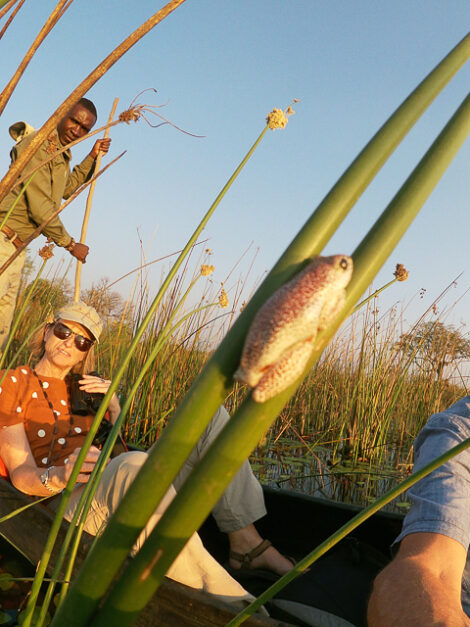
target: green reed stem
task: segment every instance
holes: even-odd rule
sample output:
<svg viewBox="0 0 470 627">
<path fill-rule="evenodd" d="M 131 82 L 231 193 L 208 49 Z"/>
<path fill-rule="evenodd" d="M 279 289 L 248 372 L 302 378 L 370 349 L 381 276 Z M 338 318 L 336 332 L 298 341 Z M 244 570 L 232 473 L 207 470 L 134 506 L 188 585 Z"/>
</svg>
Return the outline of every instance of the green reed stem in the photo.
<svg viewBox="0 0 470 627">
<path fill-rule="evenodd" d="M 172 311 L 170 316 L 162 330 L 149 356 L 141 368 L 116 421 L 104 445 L 99 459 L 81 496 L 75 512 L 68 529 L 53 571 L 51 582 L 48 587 L 35 627 L 42 627 L 44 621 L 54 593 L 56 581 L 58 578 L 68 550 L 71 544 L 71 551 L 63 579 L 66 581 L 62 586 L 58 606 L 64 601 L 71 579 L 72 572 L 80 541 L 83 533 L 87 515 L 100 480 L 117 439 L 134 397 L 144 377 L 163 346 L 172 335 L 177 328 L 193 315 L 215 305 L 211 304 L 201 307 L 186 314 L 173 327 L 171 325 L 178 312 L 185 303 L 190 292 L 200 277 L 199 275 L 189 286 Z"/>
<path fill-rule="evenodd" d="M 86 518 L 101 477 L 106 467 L 106 463 L 119 436 L 122 425 L 127 415 L 133 399 L 145 376 L 161 349 L 177 328 L 183 324 L 187 319 L 196 313 L 212 306 L 211 304 L 202 307 L 187 314 L 172 327 L 170 325 L 178 310 L 184 302 L 195 282 L 193 282 L 175 309 L 162 331 L 160 336 L 147 359 L 141 368 L 135 381 L 127 396 L 126 400 L 114 425 L 106 441 L 99 459 L 81 498 L 67 534 L 62 550 L 53 573 L 53 577 L 58 577 L 70 540 L 67 542 L 70 530 L 70 536 L 75 530 L 75 536 L 72 548 L 72 557 L 69 561 L 64 577 L 67 582 L 71 581 L 71 575 L 75 558 L 83 531 Z M 52 590 L 45 600 L 42 607 L 47 609 L 53 594 L 53 585 Z M 63 587 L 60 595 L 59 604 L 63 601 L 68 587 L 68 583 Z M 77 525 L 78 518 L 80 521 Z M 37 627 L 41 627 L 40 623 Z"/>
<path fill-rule="evenodd" d="M 470 35 L 462 40 L 413 92 L 382 127 L 340 179 L 286 251 L 238 319 L 189 392 L 120 505 L 91 552 L 56 616 L 53 624 L 60 625 L 62 621 L 73 621 L 76 626 L 89 621 L 127 554 L 123 546 L 130 547 L 165 493 L 180 467 L 232 385 L 232 374 L 238 364 L 243 340 L 250 322 L 261 305 L 276 289 L 295 274 L 309 257 L 318 254 L 387 158 L 423 112 L 470 55 Z M 279 400 L 279 411 L 284 403 Z M 160 478 L 157 486 L 155 476 Z M 274 398 L 269 404 L 277 402 Z"/>
<path fill-rule="evenodd" d="M 217 207 L 255 150 L 265 134 L 268 127 L 266 126 L 222 189 L 178 257 L 160 288 L 152 304 L 140 325 L 120 366 L 103 401 L 102 407 L 108 405 L 111 397 L 117 388 L 134 352 L 139 345 L 144 332 L 161 302 L 165 293 L 192 247 L 196 244 L 197 239 Z M 102 564 L 110 572 L 110 578 L 100 577 L 95 589 L 94 595 L 99 594 L 107 588 L 115 571 L 120 567 L 127 555 L 130 548 L 137 538 L 141 529 L 146 523 L 152 512 L 150 511 L 147 517 L 143 516 L 131 525 L 133 539 L 127 549 L 117 551 L 114 543 L 113 558 L 109 557 L 106 564 Z M 67 597 L 56 613 L 53 623 L 60 625 L 62 620 L 61 616 L 67 614 L 68 625 L 72 626 L 72 619 L 78 621 L 74 624 L 83 624 L 84 616 L 91 613 L 95 605 L 94 600 L 89 607 L 80 601 L 78 605 L 68 616 L 68 609 L 69 603 L 75 604 L 74 600 L 74 590 L 72 586 Z M 92 429 L 88 435 L 82 450 L 88 449 L 94 437 L 96 429 Z M 91 560 L 95 549 L 91 549 L 84 566 L 81 571 L 87 570 L 86 565 Z M 84 453 L 81 461 L 77 459 L 76 466 L 83 461 L 86 453 Z M 104 412 L 100 408 L 98 413 L 102 419 Z M 77 582 L 82 578 L 79 572 Z M 61 509 L 65 512 L 66 503 Z"/>
<path fill-rule="evenodd" d="M 186 541 L 205 519 L 241 465 L 303 379 L 301 376 L 294 384 L 274 398 L 260 405 L 248 397 L 219 436 L 173 500 L 142 548 L 127 568 L 106 600 L 92 625 L 96 627 L 118 622 L 121 626 L 130 625 L 151 597 Z M 468 96 L 448 123 L 354 254 L 355 272 L 349 287 L 345 307 L 338 317 L 321 333 L 309 366 L 316 361 L 329 340 L 382 265 L 409 226 L 470 132 L 470 96 Z M 155 490 L 154 480 L 147 484 L 147 490 Z M 152 562 L 158 549 L 159 561 Z M 178 448 L 174 447 L 173 458 Z"/>
<path fill-rule="evenodd" d="M 395 277 L 394 279 L 385 284 L 384 285 L 359 303 L 355 305 L 355 306 L 352 313 L 356 312 L 365 305 L 373 299 L 377 297 L 380 293 L 389 287 L 393 284 L 399 280 Z"/>
<path fill-rule="evenodd" d="M 41 502 L 50 498 L 49 495 L 45 497 L 38 497 L 38 499 L 19 508 L 9 513 L 4 516 L 0 517 L 0 524 L 12 518 L 33 506 Z"/>
<path fill-rule="evenodd" d="M 142 434 L 137 441 L 133 440 L 133 446 L 138 447 L 142 445 L 146 438 L 148 438 L 152 433 L 156 431 L 161 424 L 161 422 L 167 418 L 174 411 L 175 407 L 172 405 L 169 409 L 164 412 L 164 414 L 159 416 L 158 421 L 153 424 L 150 428 Z"/>
</svg>

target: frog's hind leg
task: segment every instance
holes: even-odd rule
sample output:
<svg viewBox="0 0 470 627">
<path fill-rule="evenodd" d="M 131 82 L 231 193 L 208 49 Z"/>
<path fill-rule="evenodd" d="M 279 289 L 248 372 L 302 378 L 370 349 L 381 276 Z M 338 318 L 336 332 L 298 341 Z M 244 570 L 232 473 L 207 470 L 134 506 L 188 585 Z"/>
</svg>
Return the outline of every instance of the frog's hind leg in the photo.
<svg viewBox="0 0 470 627">
<path fill-rule="evenodd" d="M 276 363 L 269 368 L 260 380 L 253 392 L 253 401 L 260 403 L 264 402 L 275 396 L 284 390 L 296 380 L 303 372 L 307 365 L 308 361 L 313 349 L 313 340 L 307 340 L 297 345 L 289 351 Z"/>
</svg>

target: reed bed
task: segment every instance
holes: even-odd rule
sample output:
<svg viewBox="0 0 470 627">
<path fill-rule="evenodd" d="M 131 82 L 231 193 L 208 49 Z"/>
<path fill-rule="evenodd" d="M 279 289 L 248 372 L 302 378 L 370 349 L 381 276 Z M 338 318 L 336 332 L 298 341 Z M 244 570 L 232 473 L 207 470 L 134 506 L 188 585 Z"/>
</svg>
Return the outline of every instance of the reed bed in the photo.
<svg viewBox="0 0 470 627">
<path fill-rule="evenodd" d="M 328 348 L 272 426 L 263 442 L 259 444 L 253 455 L 256 470 L 261 480 L 273 484 L 363 505 L 378 497 L 409 474 L 412 468 L 412 442 L 430 415 L 447 407 L 468 392 L 459 370 L 459 361 L 450 364 L 444 377 L 432 378 L 427 370 L 420 370 L 415 359 L 400 348 L 400 331 L 404 322 L 393 309 L 385 313 L 378 325 L 374 303 L 364 314 L 356 315 L 347 327 Z M 421 324 L 410 333 L 418 335 Z M 455 378 L 460 384 L 451 383 Z"/>
<path fill-rule="evenodd" d="M 437 317 L 433 306 L 404 334 L 404 310 L 400 314 L 395 307 L 380 314 L 380 298 L 375 298 L 349 319 L 348 325 L 336 337 L 254 450 L 251 459 L 254 470 L 262 482 L 342 501 L 365 505 L 407 476 L 412 468 L 412 441 L 430 415 L 448 406 L 467 392 L 464 378 L 460 376 L 461 354 L 437 377 L 433 364 L 455 353 L 449 344 L 441 343 L 441 356 L 432 341 L 423 342 L 423 328 L 432 336 L 433 328 L 449 329 L 449 337 L 461 342 L 464 335 L 454 331 Z M 183 297 L 198 278 L 203 258 L 198 258 L 176 278 L 132 358 L 120 386 L 119 397 L 124 400 L 156 343 L 162 340 L 162 331 L 171 320 L 172 331 L 162 342 L 161 349 L 133 399 L 123 430 L 126 440 L 146 449 L 156 441 L 178 405 L 210 356 L 212 348 L 226 329 L 220 321 L 217 294 L 210 282 L 206 282 L 193 301 L 193 308 L 182 308 Z M 126 302 L 117 294 L 106 288 L 106 280 L 82 294 L 99 310 L 105 320 L 105 327 L 97 358 L 99 372 L 111 376 L 123 357 L 150 301 L 148 278 L 141 279 Z M 19 325 L 5 362 L 25 363 L 28 359 L 27 339 L 38 325 L 70 295 L 67 280 L 55 270 L 50 278 L 34 282 L 30 272 L 20 293 L 17 312 L 27 300 L 23 324 Z M 236 383 L 226 400 L 227 409 L 233 414 L 246 396 L 245 387 Z M 237 299 L 226 315 L 231 321 L 240 305 L 246 281 L 241 279 L 233 290 Z M 432 355 L 423 353 L 422 344 Z"/>
</svg>

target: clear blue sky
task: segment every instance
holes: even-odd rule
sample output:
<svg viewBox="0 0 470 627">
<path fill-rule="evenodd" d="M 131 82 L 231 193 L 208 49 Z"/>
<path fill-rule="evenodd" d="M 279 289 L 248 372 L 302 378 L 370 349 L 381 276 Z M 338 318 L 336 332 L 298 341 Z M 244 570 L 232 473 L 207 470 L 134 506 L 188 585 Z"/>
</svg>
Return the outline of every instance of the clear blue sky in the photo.
<svg viewBox="0 0 470 627">
<path fill-rule="evenodd" d="M 253 251 L 259 248 L 252 276 L 259 277 L 271 267 L 336 180 L 389 115 L 469 29 L 470 3 L 464 0 L 189 0 L 136 45 L 88 94 L 98 106 L 101 124 L 106 120 L 114 97 L 120 97 L 119 112 L 144 88 L 155 87 L 159 94 L 144 94 L 139 101 L 157 105 L 170 101 L 160 112 L 185 129 L 206 136 L 196 140 L 167 126 L 151 130 L 144 122 L 112 130 L 112 155 L 127 149 L 127 155 L 103 177 L 97 189 L 88 241 L 91 251 L 83 275 L 84 286 L 103 276 L 115 279 L 140 263 L 139 236 L 150 260 L 180 249 L 262 128 L 266 114 L 274 107 L 285 107 L 295 98 L 301 99 L 285 130 L 269 133 L 215 214 L 203 236 L 210 238 L 216 282 L 222 281 L 251 241 Z M 37 53 L 0 120 L 0 169 L 8 168 L 9 124 L 24 119 L 38 128 L 65 97 L 120 41 L 165 3 L 153 1 L 76 0 Z M 409 301 L 422 288 L 427 289 L 424 299 L 416 298 L 407 315 L 412 322 L 459 273 L 465 273 L 448 301 L 461 296 L 470 285 L 468 232 L 470 144 L 466 143 L 375 282 L 376 288 L 391 278 L 397 261 L 409 268 L 410 281 L 394 286 L 383 299 L 385 304 Z M 464 67 L 416 125 L 350 214 L 325 253 L 351 253 L 468 92 L 470 65 Z M 5 83 L 56 2 L 28 0 L 2 41 L 1 82 Z M 84 198 L 63 213 L 63 221 L 74 236 L 79 234 Z M 470 296 L 465 294 L 455 309 L 452 322 L 469 321 Z M 156 285 L 162 269 L 155 269 L 150 278 Z M 81 148 L 74 151 L 74 162 L 84 154 Z M 124 295 L 130 284 L 123 281 L 120 288 Z M 246 272 L 248 259 L 238 272 Z"/>
</svg>

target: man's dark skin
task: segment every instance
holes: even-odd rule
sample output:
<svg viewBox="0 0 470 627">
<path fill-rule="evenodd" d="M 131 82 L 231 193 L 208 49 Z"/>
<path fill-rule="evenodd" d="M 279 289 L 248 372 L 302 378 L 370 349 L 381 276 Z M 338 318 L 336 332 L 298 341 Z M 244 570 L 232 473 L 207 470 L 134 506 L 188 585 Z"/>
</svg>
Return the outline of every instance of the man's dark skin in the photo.
<svg viewBox="0 0 470 627">
<path fill-rule="evenodd" d="M 62 118 L 57 127 L 60 142 L 64 146 L 88 134 L 96 122 L 96 116 L 85 107 L 80 104 L 76 104 L 63 119 Z M 108 152 L 111 142 L 110 138 L 96 140 L 90 154 L 95 160 L 100 152 L 104 154 Z M 75 243 L 70 252 L 75 258 L 84 263 L 87 255 L 89 251 L 89 247 L 81 243 Z"/>
</svg>

